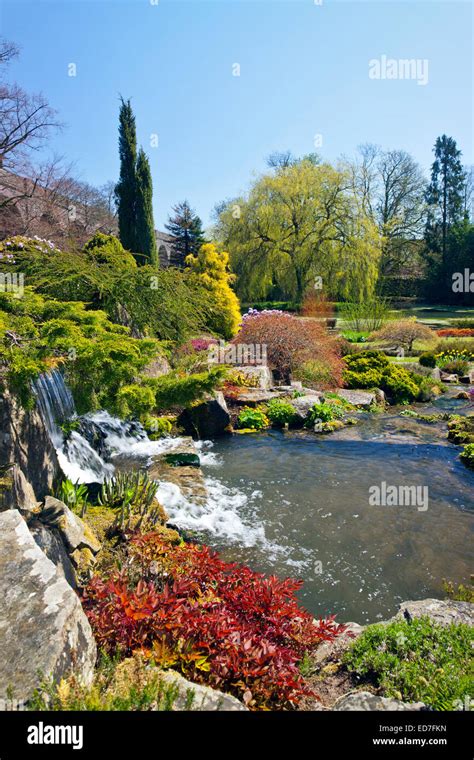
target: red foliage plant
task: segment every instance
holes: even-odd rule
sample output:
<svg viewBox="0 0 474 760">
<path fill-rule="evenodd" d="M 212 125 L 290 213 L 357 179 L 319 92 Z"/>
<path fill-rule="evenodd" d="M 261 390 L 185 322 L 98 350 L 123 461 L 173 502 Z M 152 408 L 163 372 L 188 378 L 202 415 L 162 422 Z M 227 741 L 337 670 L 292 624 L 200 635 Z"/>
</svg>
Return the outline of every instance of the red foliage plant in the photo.
<svg viewBox="0 0 474 760">
<path fill-rule="evenodd" d="M 437 331 L 437 335 L 441 337 L 474 337 L 474 328 L 447 328 L 445 329 L 441 329 Z"/>
<path fill-rule="evenodd" d="M 340 355 L 338 343 L 327 331 L 322 323 L 310 318 L 299 318 L 287 313 L 277 311 L 255 312 L 244 315 L 240 331 L 233 342 L 265 346 L 269 366 L 284 380 L 289 380 L 295 367 L 309 360 L 321 361 L 328 367 L 330 380 L 327 387 L 334 387 L 341 383 L 343 365 Z"/>
<path fill-rule="evenodd" d="M 171 548 L 157 533 L 153 532 L 132 539 L 130 546 L 130 561 L 126 569 L 105 581 L 96 575 L 84 591 L 83 603 L 99 647 L 110 654 L 119 653 L 126 657 L 136 650 L 148 652 L 159 664 L 177 667 L 192 680 L 234 694 L 253 709 L 286 709 L 294 707 L 304 695 L 310 694 L 298 669 L 298 663 L 306 651 L 314 649 L 321 641 L 330 641 L 345 631 L 345 626 L 336 624 L 333 616 L 315 623 L 311 615 L 299 606 L 295 594 L 302 584 L 297 580 L 263 576 L 246 567 L 224 562 L 210 548 L 189 544 Z M 132 577 L 138 569 L 142 580 L 137 583 Z"/>
</svg>

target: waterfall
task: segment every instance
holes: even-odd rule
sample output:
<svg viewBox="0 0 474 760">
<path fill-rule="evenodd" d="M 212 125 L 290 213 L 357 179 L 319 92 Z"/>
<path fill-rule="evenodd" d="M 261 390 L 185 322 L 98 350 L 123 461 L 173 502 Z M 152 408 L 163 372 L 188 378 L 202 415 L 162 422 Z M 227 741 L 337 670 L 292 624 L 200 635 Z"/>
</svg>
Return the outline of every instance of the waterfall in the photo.
<svg viewBox="0 0 474 760">
<path fill-rule="evenodd" d="M 181 439 L 163 439 L 159 441 L 150 441 L 142 425 L 135 421 L 124 421 L 112 416 L 106 411 L 90 413 L 80 417 L 76 413 L 73 396 L 60 371 L 55 370 L 50 373 L 41 375 L 33 384 L 33 390 L 37 399 L 38 407 L 57 453 L 59 463 L 63 472 L 72 482 L 91 483 L 102 482 L 114 474 L 115 468 L 113 461 L 120 457 L 139 460 L 146 464 L 153 455 L 171 450 L 180 443 Z M 60 426 L 67 421 L 72 421 L 71 429 L 66 436 Z"/>
<path fill-rule="evenodd" d="M 60 426 L 68 420 L 76 421 L 79 428 L 81 419 L 77 417 L 73 396 L 64 379 L 62 373 L 58 370 L 40 375 L 33 384 L 33 391 L 37 400 L 37 404 L 52 442 L 56 449 L 58 460 L 64 475 L 74 482 L 102 482 L 107 477 L 113 476 L 114 466 L 110 463 L 105 461 L 84 436 L 74 430 L 65 436 Z"/>
<path fill-rule="evenodd" d="M 60 446 L 63 441 L 63 435 L 59 426 L 67 420 L 75 416 L 76 412 L 72 394 L 65 382 L 62 373 L 58 370 L 53 370 L 52 372 L 40 375 L 33 384 L 33 390 L 37 398 L 38 406 L 51 438 L 55 446 Z"/>
</svg>

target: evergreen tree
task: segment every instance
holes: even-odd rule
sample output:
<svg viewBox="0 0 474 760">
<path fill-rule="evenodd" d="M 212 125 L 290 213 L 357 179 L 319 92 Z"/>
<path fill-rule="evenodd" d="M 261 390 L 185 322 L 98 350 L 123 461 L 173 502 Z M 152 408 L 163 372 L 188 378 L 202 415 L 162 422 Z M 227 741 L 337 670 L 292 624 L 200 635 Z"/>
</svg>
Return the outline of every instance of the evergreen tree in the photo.
<svg viewBox="0 0 474 760">
<path fill-rule="evenodd" d="M 135 119 L 130 102 L 121 98 L 121 103 L 119 119 L 119 141 L 120 173 L 119 180 L 115 188 L 119 231 L 119 238 L 124 248 L 130 251 L 135 251 L 136 236 L 136 209 L 137 187 L 136 169 L 137 153 L 136 128 Z"/>
<path fill-rule="evenodd" d="M 174 215 L 169 217 L 168 222 L 165 226 L 174 239 L 172 244 L 176 262 L 179 266 L 184 266 L 186 257 L 191 254 L 196 256 L 201 246 L 206 242 L 202 228 L 202 221 L 191 208 L 187 200 L 186 200 L 173 207 Z"/>
<path fill-rule="evenodd" d="M 147 261 L 141 263 L 149 263 L 156 264 L 158 260 L 155 234 L 153 217 L 152 198 L 153 193 L 150 167 L 148 158 L 141 147 L 137 157 L 136 176 L 136 185 L 137 189 L 136 200 L 136 225 L 135 248 L 133 249 L 138 255 L 140 252 Z"/>
<path fill-rule="evenodd" d="M 450 229 L 462 220 L 465 191 L 466 177 L 461 161 L 461 151 L 457 148 L 456 141 L 452 138 L 444 135 L 437 138 L 434 148 L 435 160 L 432 165 L 431 174 L 431 181 L 427 189 L 426 200 L 428 204 L 428 212 L 425 236 L 430 262 L 437 271 L 437 277 L 443 282 L 447 273 Z"/>
</svg>

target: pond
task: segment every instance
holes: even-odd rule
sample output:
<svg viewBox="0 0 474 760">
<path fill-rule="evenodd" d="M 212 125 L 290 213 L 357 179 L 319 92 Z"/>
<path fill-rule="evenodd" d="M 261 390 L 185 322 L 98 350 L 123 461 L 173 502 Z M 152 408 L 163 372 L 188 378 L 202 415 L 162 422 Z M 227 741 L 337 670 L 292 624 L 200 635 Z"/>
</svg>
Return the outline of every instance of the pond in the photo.
<svg viewBox="0 0 474 760">
<path fill-rule="evenodd" d="M 348 428 L 326 437 L 307 432 L 277 432 L 230 436 L 215 442 L 203 458 L 211 496 L 207 510 L 194 510 L 183 504 L 170 507 L 172 521 L 199 532 L 207 543 L 220 550 L 226 560 L 245 562 L 258 571 L 304 579 L 301 600 L 315 616 L 336 612 L 339 620 L 365 623 L 385 619 L 396 612 L 399 601 L 443 595 L 442 578 L 466 582 L 473 568 L 472 537 L 474 526 L 474 473 L 459 463 L 459 448 L 446 441 L 446 424 L 431 425 L 393 414 L 369 415 L 356 427 Z M 389 485 L 412 485 L 428 488 L 427 509 L 410 506 L 370 506 L 368 489 L 383 482 Z"/>
</svg>

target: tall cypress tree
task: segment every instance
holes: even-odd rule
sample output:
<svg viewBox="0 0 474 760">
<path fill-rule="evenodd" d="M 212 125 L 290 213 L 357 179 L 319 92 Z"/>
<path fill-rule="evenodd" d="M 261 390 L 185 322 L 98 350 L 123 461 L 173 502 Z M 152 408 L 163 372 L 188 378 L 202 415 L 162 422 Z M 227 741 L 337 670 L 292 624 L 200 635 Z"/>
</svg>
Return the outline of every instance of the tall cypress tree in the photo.
<svg viewBox="0 0 474 760">
<path fill-rule="evenodd" d="M 153 193 L 150 167 L 148 159 L 142 148 L 140 148 L 137 159 L 136 174 L 137 189 L 136 204 L 136 240 L 135 251 L 141 254 L 152 263 L 156 264 L 158 260 L 155 234 L 153 217 L 152 200 Z"/>
<path fill-rule="evenodd" d="M 461 161 L 461 151 L 457 148 L 456 141 L 451 137 L 443 136 L 437 138 L 434 148 L 435 160 L 432 165 L 431 174 L 431 181 L 427 189 L 426 198 L 428 205 L 428 212 L 425 237 L 429 252 L 440 255 L 439 265 L 445 274 L 448 255 L 449 234 L 452 227 L 462 220 L 463 214 L 463 205 L 466 177 Z"/>
<path fill-rule="evenodd" d="M 136 209 L 137 187 L 136 169 L 137 153 L 136 127 L 134 114 L 131 107 L 130 100 L 126 101 L 122 97 L 119 118 L 119 143 L 120 171 L 119 180 L 115 188 L 115 193 L 117 205 L 119 233 L 120 240 L 124 248 L 133 252 L 136 248 Z"/>
<path fill-rule="evenodd" d="M 202 226 L 202 222 L 198 215 L 191 208 L 187 200 L 186 200 L 173 207 L 174 215 L 169 217 L 168 222 L 165 226 L 174 239 L 172 243 L 175 260 L 178 265 L 184 266 L 186 257 L 190 254 L 197 255 L 200 247 L 206 242 Z"/>
</svg>

